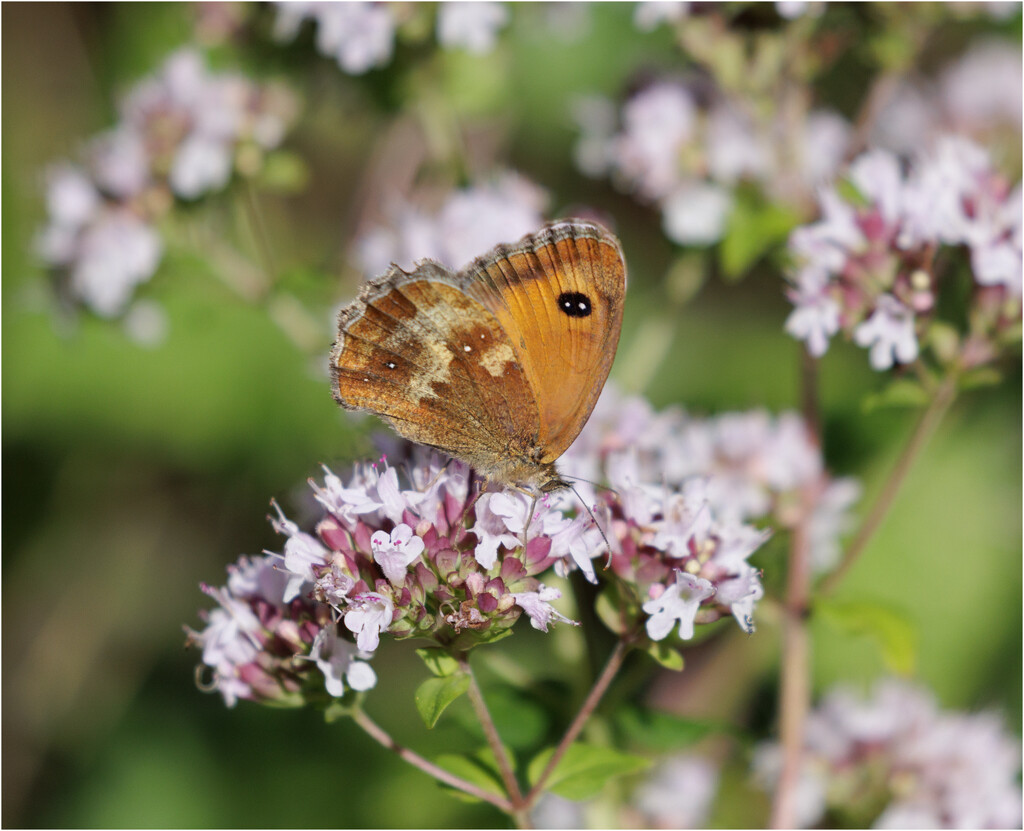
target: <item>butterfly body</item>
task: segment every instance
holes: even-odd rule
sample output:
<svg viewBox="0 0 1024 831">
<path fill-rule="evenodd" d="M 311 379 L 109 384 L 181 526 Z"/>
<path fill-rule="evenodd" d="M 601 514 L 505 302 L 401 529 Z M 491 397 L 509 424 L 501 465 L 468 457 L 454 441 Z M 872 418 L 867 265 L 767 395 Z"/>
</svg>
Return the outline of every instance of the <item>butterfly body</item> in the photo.
<svg viewBox="0 0 1024 831">
<path fill-rule="evenodd" d="M 620 334 L 626 268 L 618 241 L 598 224 L 576 220 L 556 222 L 514 244 L 498 246 L 457 273 L 428 259 L 408 273 L 396 266 L 366 285 L 358 298 L 339 313 L 339 335 L 331 354 L 334 397 L 346 409 L 371 411 L 386 419 L 401 436 L 439 449 L 466 462 L 492 480 L 542 493 L 566 486 L 553 463 L 575 439 L 592 410 L 609 371 Z"/>
</svg>

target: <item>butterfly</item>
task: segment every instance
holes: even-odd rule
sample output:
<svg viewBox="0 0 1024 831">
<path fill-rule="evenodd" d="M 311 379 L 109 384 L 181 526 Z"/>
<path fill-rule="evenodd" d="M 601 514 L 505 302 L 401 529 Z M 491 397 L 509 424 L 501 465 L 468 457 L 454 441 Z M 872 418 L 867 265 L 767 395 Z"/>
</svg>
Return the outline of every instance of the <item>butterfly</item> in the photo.
<svg viewBox="0 0 1024 831">
<path fill-rule="evenodd" d="M 571 218 L 553 223 L 511 245 L 499 245 L 457 272 L 431 260 L 422 260 L 408 273 L 393 264 L 386 273 L 366 284 L 357 299 L 339 312 L 337 338 L 331 353 L 332 391 L 337 402 L 346 409 L 371 411 L 389 423 L 403 437 L 438 449 L 469 464 L 487 478 L 537 495 L 568 487 L 553 463 L 577 437 L 594 407 L 612 365 L 620 334 L 627 272 L 617 238 L 597 223 Z"/>
</svg>

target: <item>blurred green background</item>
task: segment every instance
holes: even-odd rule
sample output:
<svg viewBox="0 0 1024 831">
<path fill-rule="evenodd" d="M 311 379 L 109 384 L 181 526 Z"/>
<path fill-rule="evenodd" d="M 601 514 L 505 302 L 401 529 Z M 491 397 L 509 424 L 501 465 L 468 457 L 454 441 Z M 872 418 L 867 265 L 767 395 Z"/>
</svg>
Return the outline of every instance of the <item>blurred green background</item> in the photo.
<svg viewBox="0 0 1024 831">
<path fill-rule="evenodd" d="M 218 584 L 237 555 L 281 547 L 265 518 L 272 496 L 301 521 L 306 477 L 365 452 L 368 424 L 351 422 L 334 405 L 321 370 L 257 306 L 246 304 L 214 278 L 201 252 L 173 249 L 140 295 L 158 300 L 169 313 L 169 336 L 159 348 L 140 347 L 112 323 L 52 314 L 43 271 L 31 256 L 33 236 L 43 221 L 42 170 L 54 159 L 74 156 L 84 139 L 113 124 L 116 94 L 193 36 L 193 8 L 176 4 L 3 4 L 3 19 L 3 763 L 4 826 L 229 826 L 468 827 L 502 822 L 491 810 L 455 801 L 344 722 L 328 725 L 314 712 L 271 711 L 243 702 L 232 711 L 194 686 L 197 652 L 184 650 L 182 624 L 199 625 L 200 581 Z M 632 274 L 616 377 L 625 366 L 656 366 L 643 391 L 657 407 L 679 402 L 696 414 L 764 406 L 777 411 L 798 406 L 799 345 L 781 331 L 787 310 L 779 274 L 767 267 L 730 286 L 714 279 L 673 319 L 664 359 L 646 357 L 651 321 L 663 320 L 665 271 L 673 256 L 654 212 L 575 172 L 569 159 L 574 133 L 566 102 L 578 92 L 620 94 L 636 75 L 680 65 L 667 30 L 641 36 L 632 29 L 628 5 L 593 7 L 587 28 L 576 41 L 539 26 L 536 9 L 519 9 L 498 53 L 489 57 L 454 56 L 410 92 L 400 66 L 353 80 L 325 59 L 300 58 L 262 39 L 220 48 L 219 62 L 295 74 L 307 108 L 287 144 L 305 158 L 313 175 L 300 195 L 263 197 L 267 244 L 281 270 L 335 305 L 353 294 L 359 277 L 346 264 L 346 246 L 353 234 L 355 186 L 403 96 L 430 90 L 499 132 L 511 164 L 552 192 L 553 216 L 569 205 L 591 204 L 616 217 Z M 1021 392 L 1019 363 L 1002 386 L 974 392 L 957 403 L 840 596 L 889 603 L 916 623 L 919 641 L 918 674 L 948 707 L 1001 707 L 1015 731 L 1021 727 Z M 861 350 L 837 342 L 823 361 L 821 378 L 827 459 L 835 474 L 860 476 L 870 499 L 914 422 L 911 411 L 862 412 L 861 399 L 881 384 Z M 397 739 L 427 754 L 474 742 L 452 725 L 425 731 L 410 702 L 424 671 L 406 644 L 388 644 L 375 663 L 380 680 L 367 708 Z M 885 670 L 875 644 L 815 622 L 814 687 L 872 678 Z M 779 632 L 770 622 L 742 644 L 743 659 L 764 672 L 743 678 L 732 718 L 770 705 Z M 685 690 L 685 673 L 657 697 L 691 701 L 694 715 L 715 713 L 715 695 Z M 856 61 L 825 100 L 850 115 L 857 102 Z M 529 662 L 544 645 L 527 631 L 505 643 L 512 655 Z"/>
</svg>

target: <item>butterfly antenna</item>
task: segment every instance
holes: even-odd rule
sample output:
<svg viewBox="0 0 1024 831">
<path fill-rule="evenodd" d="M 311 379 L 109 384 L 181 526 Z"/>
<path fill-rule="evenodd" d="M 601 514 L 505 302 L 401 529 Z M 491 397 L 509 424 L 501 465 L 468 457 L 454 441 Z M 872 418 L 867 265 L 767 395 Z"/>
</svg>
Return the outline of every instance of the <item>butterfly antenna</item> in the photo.
<svg viewBox="0 0 1024 831">
<path fill-rule="evenodd" d="M 608 551 L 608 559 L 605 566 L 606 569 L 610 564 L 612 552 L 610 542 L 592 510 L 586 502 L 580 495 L 573 484 L 567 482 L 568 486 L 572 490 L 591 518 L 595 526 L 600 532 Z M 578 479 L 578 481 L 587 481 L 589 480 Z"/>
<path fill-rule="evenodd" d="M 617 497 L 619 496 L 618 491 L 613 487 L 591 480 L 582 477 L 564 474 L 561 474 L 561 478 L 565 480 L 572 480 L 589 484 L 600 490 L 606 491 L 613 494 Z M 571 488 L 575 491 L 575 488 Z"/>
<path fill-rule="evenodd" d="M 530 495 L 532 498 L 530 509 L 524 529 L 523 534 L 523 550 L 525 556 L 525 553 L 528 541 L 528 531 L 533 519 L 538 498 L 537 494 L 531 492 Z"/>
</svg>

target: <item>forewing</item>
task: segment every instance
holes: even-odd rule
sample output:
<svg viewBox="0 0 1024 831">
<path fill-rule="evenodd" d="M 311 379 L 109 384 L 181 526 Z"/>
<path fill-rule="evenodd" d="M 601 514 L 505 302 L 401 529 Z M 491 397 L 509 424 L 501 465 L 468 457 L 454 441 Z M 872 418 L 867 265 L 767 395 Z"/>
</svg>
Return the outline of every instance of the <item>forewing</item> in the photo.
<svg viewBox="0 0 1024 831">
<path fill-rule="evenodd" d="M 538 441 L 544 452 L 543 462 L 551 462 L 563 453 L 579 433 L 595 405 L 614 360 L 622 322 L 626 275 L 623 255 L 617 239 L 599 225 L 578 219 L 555 223 L 511 246 L 501 246 L 473 263 L 459 275 L 464 292 L 489 310 L 504 330 L 537 401 L 540 419 Z"/>
</svg>

